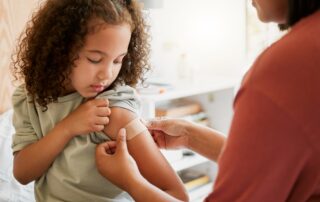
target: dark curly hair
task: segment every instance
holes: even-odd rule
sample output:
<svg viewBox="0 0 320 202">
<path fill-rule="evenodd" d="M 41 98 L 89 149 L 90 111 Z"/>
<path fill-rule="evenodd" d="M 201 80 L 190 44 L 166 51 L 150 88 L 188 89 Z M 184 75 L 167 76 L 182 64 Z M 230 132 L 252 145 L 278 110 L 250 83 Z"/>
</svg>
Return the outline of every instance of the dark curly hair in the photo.
<svg viewBox="0 0 320 202">
<path fill-rule="evenodd" d="M 89 33 L 88 23 L 91 19 L 98 18 L 103 20 L 109 24 L 118 25 L 122 23 L 130 23 L 132 30 L 132 34 L 128 49 L 128 53 L 124 59 L 120 72 L 112 87 L 120 83 L 135 86 L 140 80 L 143 81 L 143 76 L 146 71 L 149 70 L 148 59 L 150 47 L 149 43 L 148 26 L 146 25 L 140 5 L 136 0 L 47 0 L 33 16 L 27 25 L 25 32 L 21 35 L 19 44 L 13 60 L 13 72 L 15 79 L 24 81 L 27 91 L 38 104 L 46 109 L 48 104 L 57 100 L 58 97 L 62 95 L 65 90 L 64 84 L 69 81 L 69 77 L 75 61 L 78 57 L 78 52 L 84 45 L 85 36 Z"/>
</svg>

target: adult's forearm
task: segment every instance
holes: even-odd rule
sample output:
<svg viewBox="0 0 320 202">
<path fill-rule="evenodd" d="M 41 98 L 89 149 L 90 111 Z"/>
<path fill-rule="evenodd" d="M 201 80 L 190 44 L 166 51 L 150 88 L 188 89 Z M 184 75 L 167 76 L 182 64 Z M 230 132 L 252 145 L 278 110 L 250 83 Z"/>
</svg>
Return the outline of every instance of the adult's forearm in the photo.
<svg viewBox="0 0 320 202">
<path fill-rule="evenodd" d="M 188 130 L 188 143 L 187 147 L 192 150 L 206 157 L 211 160 L 216 161 L 217 161 L 221 153 L 221 152 L 226 140 L 225 136 L 221 133 L 208 127 L 200 126 L 202 125 L 194 124 L 196 125 L 191 125 L 189 129 Z"/>
<path fill-rule="evenodd" d="M 33 143 L 17 153 L 14 158 L 14 175 L 17 180 L 22 184 L 26 184 L 37 179 L 43 175 L 48 169 L 57 156 L 64 148 L 66 144 L 70 141 L 71 137 L 64 133 L 64 127 L 56 126 L 53 130 L 37 142 Z"/>
</svg>

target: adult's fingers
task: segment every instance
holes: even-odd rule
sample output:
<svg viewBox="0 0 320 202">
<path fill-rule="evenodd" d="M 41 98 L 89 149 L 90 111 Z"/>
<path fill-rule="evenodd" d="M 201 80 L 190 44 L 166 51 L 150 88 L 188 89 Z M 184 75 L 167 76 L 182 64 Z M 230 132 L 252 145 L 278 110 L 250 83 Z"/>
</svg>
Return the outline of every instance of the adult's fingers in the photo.
<svg viewBox="0 0 320 202">
<path fill-rule="evenodd" d="M 116 142 L 114 141 L 110 141 L 108 142 L 107 142 L 100 144 L 96 147 L 96 155 L 109 155 L 113 154 L 113 152 L 116 147 Z"/>
<path fill-rule="evenodd" d="M 119 130 L 117 138 L 117 144 L 116 153 L 122 152 L 121 153 L 125 152 L 123 153 L 128 153 L 128 151 L 126 139 L 126 130 L 123 128 Z"/>
<path fill-rule="evenodd" d="M 155 120 L 150 120 L 146 123 L 148 124 L 146 125 L 149 130 L 165 130 L 167 126 L 168 122 L 168 120 L 161 120 L 153 119 Z"/>
<path fill-rule="evenodd" d="M 165 138 L 166 134 L 161 131 L 154 131 L 153 135 L 153 139 L 155 143 L 156 143 L 159 148 L 165 148 Z"/>
</svg>

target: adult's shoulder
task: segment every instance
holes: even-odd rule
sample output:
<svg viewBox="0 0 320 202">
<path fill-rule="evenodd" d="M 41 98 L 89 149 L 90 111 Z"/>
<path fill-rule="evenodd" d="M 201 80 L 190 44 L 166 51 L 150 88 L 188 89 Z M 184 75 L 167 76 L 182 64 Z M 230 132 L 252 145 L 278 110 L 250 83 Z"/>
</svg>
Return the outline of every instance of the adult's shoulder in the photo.
<svg viewBox="0 0 320 202">
<path fill-rule="evenodd" d="M 298 23 L 286 34 L 280 39 L 265 50 L 257 59 L 247 74 L 239 94 L 238 94 L 237 98 L 244 94 L 244 90 L 249 88 L 265 96 L 273 101 L 279 106 L 292 110 L 308 104 L 311 105 L 316 105 L 315 100 L 319 97 L 318 88 L 320 85 L 320 56 L 320 39 L 317 34 L 320 33 L 320 12 L 317 13 L 302 20 Z"/>
<path fill-rule="evenodd" d="M 246 79 L 252 82 L 264 84 L 265 80 L 269 84 L 273 82 L 278 82 L 283 83 L 286 81 L 290 83 L 293 80 L 297 81 L 303 80 L 317 76 L 315 73 L 320 73 L 318 66 L 320 62 L 319 53 L 320 55 L 320 39 L 318 36 L 320 32 L 320 11 L 302 20 L 298 23 L 291 30 L 280 39 L 265 50 L 257 59 L 249 73 L 250 77 Z"/>
<path fill-rule="evenodd" d="M 316 117 L 318 105 L 320 98 L 318 86 L 320 86 L 320 39 L 317 34 L 320 33 L 320 11 L 302 20 L 298 23 L 284 36 L 264 51 L 256 61 L 248 73 L 241 89 L 238 94 L 237 98 L 245 97 L 247 88 L 254 92 L 260 94 L 291 114 L 291 117 L 294 117 L 302 122 L 311 121 L 309 117 Z"/>
</svg>

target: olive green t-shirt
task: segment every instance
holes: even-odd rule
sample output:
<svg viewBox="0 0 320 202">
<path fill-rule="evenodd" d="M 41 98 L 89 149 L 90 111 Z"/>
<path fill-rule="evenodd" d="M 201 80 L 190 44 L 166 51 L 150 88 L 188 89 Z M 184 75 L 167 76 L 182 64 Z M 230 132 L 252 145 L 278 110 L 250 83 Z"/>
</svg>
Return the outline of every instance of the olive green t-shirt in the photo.
<svg viewBox="0 0 320 202">
<path fill-rule="evenodd" d="M 96 145 L 91 140 L 103 141 L 108 140 L 108 137 L 100 133 L 91 133 L 93 134 L 82 135 L 74 137 L 59 154 L 50 167 L 39 179 L 35 181 L 35 196 L 37 201 L 53 202 L 57 201 L 84 202 L 92 201 L 93 202 L 103 202 L 130 201 L 131 199 L 128 194 L 115 186 L 110 182 L 100 175 L 95 166 L 95 151 Z M 23 85 L 17 88 L 13 96 L 13 105 L 14 109 L 13 122 L 16 132 L 13 138 L 12 148 L 14 152 L 20 151 L 27 146 L 38 141 L 46 135 L 55 125 L 79 106 L 85 99 L 77 92 L 58 98 L 58 102 L 50 103 L 47 110 L 43 111 L 39 105 L 32 101 L 28 95 Z M 108 98 L 110 107 L 121 107 L 130 110 L 138 115 L 140 107 L 139 101 L 134 89 L 128 86 L 119 86 L 112 90 L 106 91 L 96 97 Z"/>
</svg>

